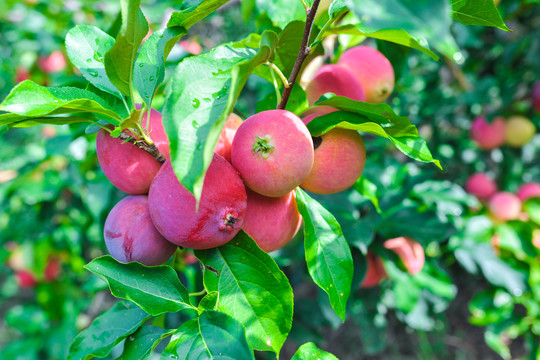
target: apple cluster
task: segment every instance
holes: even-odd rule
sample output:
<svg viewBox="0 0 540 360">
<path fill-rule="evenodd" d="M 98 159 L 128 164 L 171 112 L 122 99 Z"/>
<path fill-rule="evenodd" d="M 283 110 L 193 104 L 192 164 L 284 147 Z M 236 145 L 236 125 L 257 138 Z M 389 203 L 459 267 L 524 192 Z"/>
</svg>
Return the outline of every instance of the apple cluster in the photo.
<svg viewBox="0 0 540 360">
<path fill-rule="evenodd" d="M 527 214 L 523 212 L 522 205 L 526 200 L 536 197 L 540 197 L 540 183 L 534 182 L 525 183 L 521 185 L 515 194 L 507 191 L 499 191 L 497 184 L 488 174 L 479 172 L 470 176 L 466 183 L 465 188 L 467 192 L 475 196 L 481 201 L 485 203 L 488 209 L 492 220 L 497 223 L 513 220 L 526 220 Z"/>
<path fill-rule="evenodd" d="M 165 263 L 179 246 L 192 249 L 206 249 L 216 247 L 229 241 L 242 229 L 254 239 L 262 250 L 269 252 L 282 248 L 295 236 L 300 227 L 302 219 L 296 207 L 295 190 L 298 186 L 315 193 L 330 194 L 342 191 L 354 184 L 361 175 L 365 165 L 366 155 L 363 139 L 356 130 L 334 129 L 319 137 L 313 138 L 305 125 L 315 118 L 336 110 L 332 108 L 315 107 L 301 118 L 287 110 L 270 110 L 257 113 L 244 121 L 235 114 L 229 116 L 217 142 L 211 163 L 206 173 L 199 202 L 177 179 L 170 161 L 169 145 L 159 112 L 151 110 L 148 125 L 144 119 L 142 127 L 147 129 L 153 142 L 167 160 L 162 165 L 150 155 L 132 144 L 111 136 L 106 129 L 99 130 L 97 137 L 97 151 L 99 162 L 106 176 L 117 188 L 131 195 L 122 200 L 112 209 L 105 222 L 104 234 L 107 247 L 112 256 L 122 262 L 136 261 L 151 266 Z M 363 45 L 344 52 L 337 65 L 323 65 L 305 90 L 311 105 L 323 94 L 330 92 L 361 101 L 382 102 L 389 96 L 394 86 L 394 74 L 390 62 L 378 51 Z M 129 134 L 136 139 L 138 134 Z"/>
<path fill-rule="evenodd" d="M 485 116 L 479 116 L 474 119 L 470 131 L 470 137 L 478 146 L 481 150 L 492 150 L 500 147 L 506 144 L 511 147 L 520 148 L 530 141 L 536 135 L 536 126 L 527 118 L 520 115 L 514 115 L 505 119 L 502 117 L 495 117 L 491 123 L 488 123 Z"/>
</svg>

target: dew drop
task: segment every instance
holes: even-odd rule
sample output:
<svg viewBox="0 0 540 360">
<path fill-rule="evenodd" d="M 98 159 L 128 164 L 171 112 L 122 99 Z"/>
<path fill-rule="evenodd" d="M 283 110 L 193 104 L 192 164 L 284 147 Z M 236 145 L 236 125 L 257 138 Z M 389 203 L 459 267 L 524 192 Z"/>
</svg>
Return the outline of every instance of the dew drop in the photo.
<svg viewBox="0 0 540 360">
<path fill-rule="evenodd" d="M 202 146 L 201 142 L 197 142 L 196 149 L 199 150 L 200 150 Z"/>
<path fill-rule="evenodd" d="M 222 89 L 212 94 L 212 97 L 216 99 L 219 99 L 226 95 L 227 93 L 228 88 L 225 85 Z"/>
<path fill-rule="evenodd" d="M 141 67 L 144 67 L 144 63 L 140 63 L 139 66 L 139 67 L 143 68 Z"/>
<path fill-rule="evenodd" d="M 200 100 L 198 99 L 193 99 L 192 102 L 192 104 L 194 108 L 198 108 L 200 105 Z"/>
<path fill-rule="evenodd" d="M 99 40 L 97 37 L 95 40 L 96 45 L 99 45 Z"/>
<path fill-rule="evenodd" d="M 200 126 L 196 120 L 193 120 L 192 122 L 192 126 L 197 129 Z"/>
<path fill-rule="evenodd" d="M 89 71 L 88 69 L 88 74 L 93 77 L 97 77 L 98 75 L 97 71 L 90 69 Z"/>
<path fill-rule="evenodd" d="M 101 62 L 103 61 L 103 57 L 99 54 L 96 52 L 95 51 L 93 57 L 96 61 Z"/>
<path fill-rule="evenodd" d="M 85 60 L 87 61 L 86 62 L 90 63 L 93 61 L 91 60 L 93 59 L 89 58 Z"/>
<path fill-rule="evenodd" d="M 155 77 L 154 76 L 150 76 L 149 79 L 149 81 L 154 82 L 155 81 Z"/>
</svg>

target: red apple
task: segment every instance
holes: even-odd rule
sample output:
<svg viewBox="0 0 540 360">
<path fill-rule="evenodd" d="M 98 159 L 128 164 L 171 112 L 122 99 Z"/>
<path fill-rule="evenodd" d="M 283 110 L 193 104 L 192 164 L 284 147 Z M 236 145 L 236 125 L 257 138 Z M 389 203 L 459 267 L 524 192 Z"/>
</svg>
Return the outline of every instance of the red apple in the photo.
<svg viewBox="0 0 540 360">
<path fill-rule="evenodd" d="M 214 151 L 224 157 L 227 161 L 231 162 L 231 157 L 232 143 L 237 130 L 239 128 L 243 121 L 237 114 L 231 113 L 228 118 L 223 128 L 217 143 Z"/>
<path fill-rule="evenodd" d="M 540 183 L 534 182 L 528 182 L 530 183 L 523 184 L 518 190 L 516 196 L 523 202 L 531 198 L 538 197 L 540 197 Z"/>
<path fill-rule="evenodd" d="M 488 206 L 492 216 L 499 221 L 505 221 L 517 219 L 520 217 L 521 212 L 522 204 L 519 198 L 515 195 L 511 193 L 507 192 L 498 192 L 490 198 Z"/>
<path fill-rule="evenodd" d="M 354 100 L 363 101 L 367 99 L 362 85 L 351 71 L 343 67 L 336 65 L 323 65 L 317 72 L 312 80 L 306 89 L 308 101 L 310 105 L 314 104 L 324 93 L 333 93 L 339 96 L 344 96 Z"/>
<path fill-rule="evenodd" d="M 50 55 L 46 56 L 40 56 L 38 59 L 38 66 L 42 72 L 49 74 L 61 71 L 65 69 L 66 65 L 66 60 L 64 54 L 59 50 L 55 50 Z"/>
<path fill-rule="evenodd" d="M 149 208 L 152 219 L 159 232 L 168 240 L 177 245 L 194 249 L 206 249 L 216 247 L 229 241 L 235 236 L 242 226 L 245 217 L 247 202 L 246 190 L 240 177 L 231 164 L 218 154 L 215 154 L 205 176 L 198 209 L 196 209 L 196 201 L 194 196 L 180 184 L 168 159 L 165 163 L 153 181 L 149 194 Z"/>
<path fill-rule="evenodd" d="M 367 265 L 367 270 L 363 280 L 360 286 L 362 288 L 369 288 L 377 286 L 383 279 L 387 277 L 387 274 L 382 263 L 381 259 L 377 256 L 370 252 L 369 251 L 366 257 Z"/>
</svg>

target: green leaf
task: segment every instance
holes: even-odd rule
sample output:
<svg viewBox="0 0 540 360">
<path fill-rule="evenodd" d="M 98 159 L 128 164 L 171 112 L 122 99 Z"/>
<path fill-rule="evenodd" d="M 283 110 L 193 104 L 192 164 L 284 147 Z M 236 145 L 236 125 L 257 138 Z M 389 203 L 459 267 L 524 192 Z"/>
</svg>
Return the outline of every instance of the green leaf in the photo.
<svg viewBox="0 0 540 360">
<path fill-rule="evenodd" d="M 309 272 L 314 282 L 328 294 L 332 308 L 341 319 L 345 322 L 347 300 L 350 294 L 353 276 L 353 260 L 349 246 L 343 235 L 340 225 L 331 213 L 327 211 L 324 207 L 298 187 L 296 198 L 298 209 L 303 218 L 304 224 L 304 240 L 306 260 Z"/>
<path fill-rule="evenodd" d="M 199 200 L 206 171 L 212 159 L 215 146 L 228 116 L 231 112 L 247 79 L 257 66 L 267 61 L 272 54 L 277 38 L 275 33 L 266 30 L 261 37 L 259 51 L 244 47 L 241 43 L 232 43 L 220 46 L 205 54 L 184 59 L 177 67 L 168 87 L 163 113 L 163 121 L 170 143 L 172 165 L 181 184 Z"/>
<path fill-rule="evenodd" d="M 489 0 L 484 1 L 468 0 L 452 0 L 451 4 L 452 6 L 452 17 L 463 24 L 468 25 L 479 25 L 495 27 L 505 31 L 511 31 L 505 24 L 500 15 L 493 1 Z"/>
<path fill-rule="evenodd" d="M 200 315 L 204 310 L 216 310 L 217 308 L 219 298 L 219 294 L 217 291 L 213 291 L 208 293 L 200 300 L 198 307 L 198 311 Z"/>
<path fill-rule="evenodd" d="M 296 352 L 291 360 L 315 360 L 313 359 L 322 360 L 338 360 L 338 358 L 330 353 L 319 349 L 317 347 L 314 343 L 308 342 L 301 346 Z"/>
<path fill-rule="evenodd" d="M 324 100 L 320 101 L 315 104 L 317 106 L 330 106 L 342 111 L 332 113 L 318 117 L 310 122 L 307 126 L 313 136 L 319 136 L 335 127 L 361 131 L 370 133 L 387 138 L 402 152 L 406 155 L 420 162 L 433 163 L 442 170 L 442 168 L 439 161 L 433 158 L 425 140 L 419 136 L 417 128 L 405 117 L 396 115 L 390 106 L 386 104 L 371 104 L 353 100 L 340 96 L 334 96 Z"/>
<path fill-rule="evenodd" d="M 120 31 L 112 48 L 104 56 L 104 61 L 106 72 L 111 82 L 126 96 L 132 97 L 132 90 L 131 86 L 134 64 L 137 52 L 142 41 L 148 32 L 148 25 L 145 17 L 139 8 L 140 0 L 121 0 L 122 22 L 122 26 Z"/>
<path fill-rule="evenodd" d="M 228 2 L 230 0 L 197 0 L 195 5 L 193 5 L 181 11 L 176 11 L 171 14 L 171 17 L 166 27 L 171 27 L 180 26 L 188 29 L 196 23 L 203 19 L 215 11 L 220 7 Z"/>
<path fill-rule="evenodd" d="M 254 355 L 246 340 L 246 333 L 244 327 L 235 319 L 223 313 L 210 310 L 204 310 L 198 318 L 190 320 L 181 325 L 173 335 L 170 342 L 163 352 L 161 359 L 180 360 L 199 360 L 203 359 L 224 360 L 255 360 Z"/>
<path fill-rule="evenodd" d="M 256 7 L 259 12 L 267 15 L 271 19 L 272 23 L 282 28 L 284 28 L 290 23 L 295 20 L 306 20 L 306 11 L 301 1 L 281 0 L 275 0 L 271 1 L 263 0 L 256 0 Z M 297 49 L 296 54 L 299 53 Z"/>
<path fill-rule="evenodd" d="M 273 351 L 278 354 L 292 326 L 293 304 L 293 292 L 288 280 L 272 258 L 258 247 L 248 235 L 242 231 L 228 243 L 213 249 L 195 251 L 196 255 L 206 268 L 204 272 L 204 284 L 208 292 L 219 291 L 218 310 L 235 318 L 245 326 L 249 343 L 254 350 Z"/>
<path fill-rule="evenodd" d="M 194 309 L 189 300 L 189 294 L 186 288 L 181 284 L 175 271 L 170 266 L 162 266 L 148 267 L 135 262 L 124 264 L 119 262 L 110 256 L 106 255 L 95 259 L 84 267 L 104 279 L 109 285 L 111 292 L 114 296 L 132 301 L 138 305 L 147 312 L 155 316 L 169 312 L 175 312 L 186 309 Z"/>
<path fill-rule="evenodd" d="M 43 123 L 60 124 L 85 121 L 79 118 L 72 121 L 67 118 L 50 118 L 46 120 L 41 117 L 67 114 L 82 113 L 94 113 L 104 115 L 116 120 L 120 122 L 121 119 L 116 113 L 108 108 L 108 104 L 102 99 L 92 92 L 73 87 L 47 88 L 39 85 L 27 79 L 15 86 L 0 105 L 0 111 L 4 111 L 11 114 L 0 114 L 0 126 L 4 125 L 8 125 L 21 122 L 25 120 L 34 121 L 34 124 Z"/>
<path fill-rule="evenodd" d="M 155 32 L 143 43 L 135 64 L 133 76 L 133 81 L 135 86 L 146 105 L 150 109 L 152 100 L 158 86 L 163 82 L 165 70 L 165 61 L 172 48 L 179 39 L 187 33 L 186 29 L 182 27 L 170 27 Z"/>
<path fill-rule="evenodd" d="M 372 33 L 394 31 L 393 36 L 397 35 L 400 42 L 392 41 L 403 45 L 411 47 L 409 43 L 415 41 L 421 46 L 428 49 L 428 41 L 440 52 L 452 58 L 459 49 L 450 30 L 452 22 L 451 15 L 451 7 L 446 0 L 418 0 L 414 1 L 394 0 L 348 0 L 349 7 L 362 22 L 356 27 L 370 37 Z M 374 37 L 383 40 L 389 40 L 379 37 Z M 408 41 L 403 41 L 408 36 Z"/>
<path fill-rule="evenodd" d="M 540 225 L 540 197 L 535 197 L 537 198 L 532 198 L 527 200 L 524 204 L 524 208 L 525 212 L 529 215 L 530 219 L 537 224 Z M 1 121 L 0 124 L 1 126 Z"/>
<path fill-rule="evenodd" d="M 161 341 L 172 334 L 176 330 L 166 330 L 156 326 L 151 325 L 147 326 L 144 326 L 140 328 L 134 333 L 126 339 L 122 355 L 115 360 L 132 360 L 136 359 L 141 360 L 147 358 Z"/>
<path fill-rule="evenodd" d="M 78 334 L 71 345 L 66 359 L 73 360 L 90 359 L 94 356 L 101 357 L 107 356 L 115 345 L 134 332 L 140 327 L 142 323 L 152 317 L 133 303 L 122 301 L 116 304 L 109 310 L 95 319 L 89 327 Z"/>
<path fill-rule="evenodd" d="M 67 54 L 72 63 L 76 66 L 84 77 L 91 83 L 99 89 L 119 97 L 122 96 L 118 89 L 112 84 L 105 70 L 104 59 L 105 54 L 113 47 L 115 40 L 106 33 L 94 26 L 76 26 L 69 31 L 65 41 Z"/>
</svg>

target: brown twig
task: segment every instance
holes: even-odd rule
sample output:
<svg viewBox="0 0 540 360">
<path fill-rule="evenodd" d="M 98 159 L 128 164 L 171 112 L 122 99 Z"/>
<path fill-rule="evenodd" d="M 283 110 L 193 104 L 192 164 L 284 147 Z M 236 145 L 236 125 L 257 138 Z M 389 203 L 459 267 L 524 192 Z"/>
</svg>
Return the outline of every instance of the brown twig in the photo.
<svg viewBox="0 0 540 360">
<path fill-rule="evenodd" d="M 300 49 L 294 66 L 290 76 L 288 80 L 289 86 L 285 88 L 283 92 L 282 99 L 277 109 L 285 109 L 287 103 L 293 86 L 299 73 L 305 58 L 309 55 L 310 51 L 308 44 L 311 33 L 314 20 L 320 1 L 321 0 L 314 0 L 313 4 L 307 13 L 306 23 L 303 37 Z"/>
<path fill-rule="evenodd" d="M 159 163 L 163 164 L 166 160 L 164 156 L 155 145 L 148 145 L 142 141 L 136 139 L 125 132 L 121 132 L 118 138 L 122 140 L 130 143 L 136 146 L 149 154 L 155 158 Z"/>
</svg>

